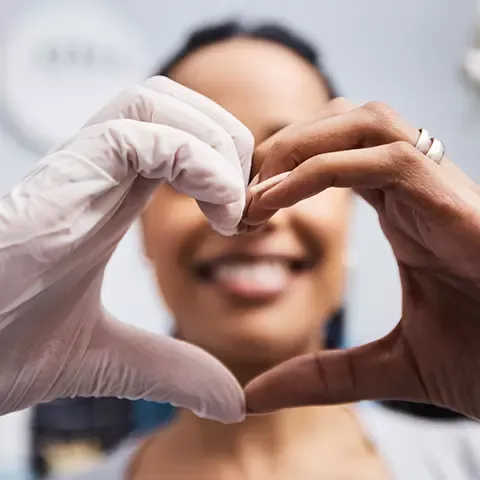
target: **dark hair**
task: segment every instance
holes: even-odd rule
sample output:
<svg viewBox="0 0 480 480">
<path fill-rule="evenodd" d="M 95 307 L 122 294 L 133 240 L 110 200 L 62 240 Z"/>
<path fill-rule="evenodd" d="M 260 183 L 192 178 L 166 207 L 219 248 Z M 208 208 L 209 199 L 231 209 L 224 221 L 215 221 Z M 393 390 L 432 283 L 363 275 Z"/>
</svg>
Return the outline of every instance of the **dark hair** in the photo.
<svg viewBox="0 0 480 480">
<path fill-rule="evenodd" d="M 338 97 L 338 92 L 319 55 L 317 49 L 308 42 L 289 29 L 281 25 L 269 23 L 250 27 L 235 21 L 229 21 L 196 29 L 190 34 L 182 47 L 162 66 L 157 70 L 156 75 L 170 76 L 174 68 L 189 55 L 203 47 L 234 38 L 243 37 L 270 41 L 285 46 L 297 54 L 317 70 L 321 79 L 324 83 L 330 98 Z M 445 409 L 428 405 L 406 402 L 396 402 L 382 402 L 387 408 L 424 418 L 447 419 L 460 419 L 465 417 Z M 329 349 L 340 348 L 344 346 L 345 316 L 344 308 L 340 308 L 331 318 L 327 324 L 325 347 Z"/>
<path fill-rule="evenodd" d="M 286 27 L 276 24 L 264 24 L 252 27 L 248 27 L 234 21 L 230 21 L 224 23 L 203 27 L 192 32 L 183 46 L 162 66 L 157 71 L 157 75 L 169 76 L 174 68 L 184 59 L 192 53 L 206 46 L 234 38 L 243 37 L 270 41 L 279 44 L 288 48 L 297 54 L 311 65 L 315 67 L 324 83 L 330 98 L 338 97 L 336 89 L 321 60 L 315 47 Z"/>
<path fill-rule="evenodd" d="M 468 418 L 456 412 L 440 407 L 439 407 L 433 405 L 418 403 L 403 401 L 385 401 L 381 403 L 387 408 L 412 416 L 436 420 L 469 420 Z"/>
</svg>

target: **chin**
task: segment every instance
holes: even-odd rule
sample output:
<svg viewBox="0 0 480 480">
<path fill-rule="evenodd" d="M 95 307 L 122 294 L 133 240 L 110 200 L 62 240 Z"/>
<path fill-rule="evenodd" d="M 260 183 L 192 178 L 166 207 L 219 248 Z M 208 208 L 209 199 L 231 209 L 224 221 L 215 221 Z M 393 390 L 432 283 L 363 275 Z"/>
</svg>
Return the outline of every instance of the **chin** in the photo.
<svg viewBox="0 0 480 480">
<path fill-rule="evenodd" d="M 245 377 L 244 373 L 252 372 L 258 374 L 295 357 L 300 355 L 309 353 L 319 349 L 312 345 L 312 341 L 305 341 L 305 337 L 299 338 L 295 342 L 291 335 L 286 338 L 267 336 L 260 333 L 251 332 L 247 335 L 236 335 L 217 343 L 208 345 L 204 347 L 233 371 L 239 377 Z"/>
</svg>

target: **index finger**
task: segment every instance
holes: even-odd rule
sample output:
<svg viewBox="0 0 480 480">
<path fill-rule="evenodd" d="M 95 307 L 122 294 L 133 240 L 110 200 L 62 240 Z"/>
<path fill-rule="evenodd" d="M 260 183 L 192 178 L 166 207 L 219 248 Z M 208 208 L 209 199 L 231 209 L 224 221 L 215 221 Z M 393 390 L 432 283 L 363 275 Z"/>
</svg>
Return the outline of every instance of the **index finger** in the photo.
<svg viewBox="0 0 480 480">
<path fill-rule="evenodd" d="M 325 119 L 334 117 L 348 112 L 356 108 L 350 101 L 342 97 L 337 97 L 329 102 L 325 107 L 313 117 L 309 117 L 303 121 L 291 124 L 274 134 L 257 146 L 254 152 L 252 163 L 252 176 L 258 184 L 259 176 L 254 178 L 259 174 L 270 151 L 277 141 L 281 141 L 286 138 L 294 138 L 297 133 L 300 137 L 303 130 L 313 124 Z M 262 173 L 262 177 L 267 178 Z"/>
<path fill-rule="evenodd" d="M 136 88 L 149 90 L 153 93 L 166 95 L 202 113 L 225 130 L 231 138 L 235 146 L 240 164 L 242 168 L 245 182 L 248 183 L 251 166 L 251 160 L 254 143 L 253 135 L 246 126 L 226 110 L 212 100 L 166 77 L 156 76 L 148 79 Z M 128 89 L 118 95 L 115 99 L 102 109 L 88 122 L 86 126 L 97 124 L 110 120 L 126 118 L 147 122 L 151 121 L 153 113 L 151 104 L 144 102 L 141 95 L 132 96 L 132 89 Z"/>
<path fill-rule="evenodd" d="M 258 176 L 259 183 L 278 174 L 292 170 L 299 165 L 310 158 L 320 154 L 376 146 L 401 141 L 407 142 L 414 145 L 418 139 L 419 133 L 418 129 L 410 125 L 388 106 L 376 102 L 372 102 L 354 110 L 350 110 L 342 114 L 326 117 L 322 116 L 317 120 L 304 125 L 300 128 L 283 130 L 279 132 L 266 148 L 263 146 L 255 151 L 255 165 L 260 165 Z"/>
</svg>

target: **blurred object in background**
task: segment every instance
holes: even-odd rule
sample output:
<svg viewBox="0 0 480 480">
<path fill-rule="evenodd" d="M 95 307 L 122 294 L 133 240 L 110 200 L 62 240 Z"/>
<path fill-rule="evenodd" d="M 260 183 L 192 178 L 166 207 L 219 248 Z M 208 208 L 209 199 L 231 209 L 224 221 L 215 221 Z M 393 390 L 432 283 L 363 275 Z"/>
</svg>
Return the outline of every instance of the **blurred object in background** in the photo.
<svg viewBox="0 0 480 480">
<path fill-rule="evenodd" d="M 75 132 L 106 102 L 127 86 L 135 84 L 146 76 L 149 69 L 147 49 L 137 29 L 114 9 L 95 3 L 85 2 L 77 3 L 56 1 L 32 8 L 13 22 L 6 37 L 7 41 L 4 50 L 0 97 L 1 111 L 5 128 L 19 142 L 40 155 Z"/>
<path fill-rule="evenodd" d="M 175 409 L 170 405 L 141 400 L 135 401 L 113 398 L 78 398 L 76 399 L 63 399 L 40 405 L 33 409 L 31 424 L 31 466 L 35 478 L 39 480 L 52 476 L 82 473 L 101 460 L 118 445 L 132 435 L 143 435 L 170 422 L 174 416 Z"/>
<path fill-rule="evenodd" d="M 118 445 L 133 429 L 133 411 L 132 402 L 115 398 L 79 398 L 75 399 L 63 399 L 40 405 L 33 410 L 31 427 L 32 437 L 31 457 L 33 470 L 36 478 L 41 479 L 46 478 L 51 475 L 62 475 L 80 472 L 90 467 L 103 458 L 105 454 Z"/>
<path fill-rule="evenodd" d="M 473 82 L 480 91 L 480 0 L 478 0 L 478 4 L 475 19 L 475 24 L 474 28 L 472 45 L 468 50 L 465 59 L 464 64 L 464 68 L 469 80 Z"/>
<path fill-rule="evenodd" d="M 31 471 L 28 464 L 28 458 L 30 454 L 30 443 L 26 434 L 30 429 L 31 410 L 12 413 L 0 418 L 0 480 L 31 480 Z"/>
<path fill-rule="evenodd" d="M 146 401 L 144 400 L 140 400 L 133 402 L 134 432 L 137 435 L 145 435 L 156 429 L 169 424 L 175 417 L 175 409 L 172 405 Z"/>
</svg>

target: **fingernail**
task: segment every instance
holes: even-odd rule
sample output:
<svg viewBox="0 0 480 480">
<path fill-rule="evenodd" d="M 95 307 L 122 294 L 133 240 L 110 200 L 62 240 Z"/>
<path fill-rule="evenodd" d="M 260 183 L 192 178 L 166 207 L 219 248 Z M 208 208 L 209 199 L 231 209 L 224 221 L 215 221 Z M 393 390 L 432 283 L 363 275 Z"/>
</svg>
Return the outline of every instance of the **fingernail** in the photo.
<svg viewBox="0 0 480 480">
<path fill-rule="evenodd" d="M 275 186 L 284 180 L 289 176 L 291 172 L 284 172 L 252 186 L 253 182 L 249 187 L 250 192 L 254 195 L 258 195 L 263 193 L 271 188 Z"/>
</svg>

